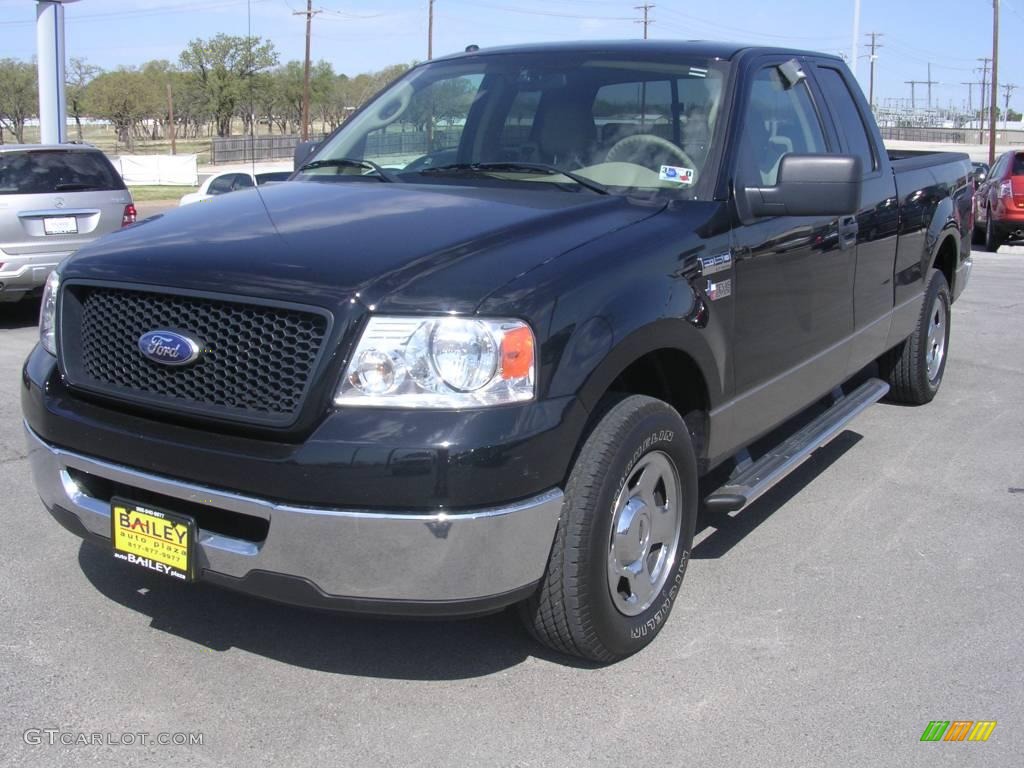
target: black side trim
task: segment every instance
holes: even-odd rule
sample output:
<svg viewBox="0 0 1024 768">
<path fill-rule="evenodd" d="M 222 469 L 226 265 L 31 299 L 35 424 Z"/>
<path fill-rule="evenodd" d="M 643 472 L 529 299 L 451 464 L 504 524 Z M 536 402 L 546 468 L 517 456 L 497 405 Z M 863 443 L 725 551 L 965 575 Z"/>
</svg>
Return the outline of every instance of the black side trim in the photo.
<svg viewBox="0 0 1024 768">
<path fill-rule="evenodd" d="M 225 588 L 285 604 L 321 610 L 348 612 L 380 616 L 429 617 L 466 617 L 493 613 L 530 596 L 538 588 L 536 583 L 508 592 L 482 598 L 462 601 L 408 601 L 346 597 L 327 594 L 311 581 L 305 578 L 261 570 L 250 571 L 245 577 L 239 578 L 209 570 L 203 570 L 200 580 Z"/>
</svg>

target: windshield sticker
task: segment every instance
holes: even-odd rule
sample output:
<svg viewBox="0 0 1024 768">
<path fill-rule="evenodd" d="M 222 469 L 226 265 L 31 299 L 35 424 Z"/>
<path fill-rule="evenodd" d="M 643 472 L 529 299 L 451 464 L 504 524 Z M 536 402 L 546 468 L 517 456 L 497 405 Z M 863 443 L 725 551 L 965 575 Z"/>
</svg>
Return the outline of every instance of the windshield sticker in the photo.
<svg viewBox="0 0 1024 768">
<path fill-rule="evenodd" d="M 694 170 L 689 168 L 663 165 L 662 164 L 659 175 L 659 180 L 673 182 L 686 185 L 693 184 L 694 178 Z"/>
</svg>

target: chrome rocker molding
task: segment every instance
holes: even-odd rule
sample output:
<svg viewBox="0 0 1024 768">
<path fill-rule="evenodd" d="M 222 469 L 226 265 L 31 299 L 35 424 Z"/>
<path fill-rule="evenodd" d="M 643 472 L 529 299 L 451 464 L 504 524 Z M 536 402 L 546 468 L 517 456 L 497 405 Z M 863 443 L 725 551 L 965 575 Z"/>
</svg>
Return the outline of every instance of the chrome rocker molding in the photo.
<svg viewBox="0 0 1024 768">
<path fill-rule="evenodd" d="M 199 529 L 196 564 L 201 579 L 286 602 L 361 611 L 392 613 L 468 614 L 473 606 L 500 605 L 526 596 L 543 575 L 563 502 L 562 490 L 555 488 L 533 498 L 505 506 L 461 512 L 427 514 L 297 507 L 191 484 L 91 458 L 47 444 L 25 423 L 30 462 L 42 502 L 65 527 L 96 543 L 110 542 L 110 503 L 89 495 L 72 477 L 70 469 L 164 496 L 269 520 L 266 540 L 256 543 Z M 435 610 L 416 610 L 419 603 L 436 606 Z"/>
</svg>

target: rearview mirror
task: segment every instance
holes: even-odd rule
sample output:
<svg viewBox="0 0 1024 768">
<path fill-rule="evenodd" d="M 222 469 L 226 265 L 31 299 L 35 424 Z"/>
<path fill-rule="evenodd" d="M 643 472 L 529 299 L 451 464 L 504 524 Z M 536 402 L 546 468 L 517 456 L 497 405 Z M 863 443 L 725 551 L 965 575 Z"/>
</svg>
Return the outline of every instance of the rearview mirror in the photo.
<svg viewBox="0 0 1024 768">
<path fill-rule="evenodd" d="M 742 200 L 751 218 L 786 215 L 793 216 L 837 216 L 855 214 L 859 207 L 862 187 L 862 172 L 860 159 L 856 156 L 824 154 L 791 154 L 784 155 L 779 166 L 776 185 L 769 187 L 746 187 L 741 190 Z"/>
<path fill-rule="evenodd" d="M 314 152 L 320 143 L 319 141 L 306 141 L 297 143 L 293 156 L 293 169 L 298 170 Z"/>
</svg>

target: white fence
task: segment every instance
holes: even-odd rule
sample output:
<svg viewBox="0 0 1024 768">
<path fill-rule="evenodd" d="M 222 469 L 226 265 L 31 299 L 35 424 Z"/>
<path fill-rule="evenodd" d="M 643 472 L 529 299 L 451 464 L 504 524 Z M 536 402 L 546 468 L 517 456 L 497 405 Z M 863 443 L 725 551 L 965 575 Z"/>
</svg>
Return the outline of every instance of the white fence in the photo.
<svg viewBox="0 0 1024 768">
<path fill-rule="evenodd" d="M 122 155 L 112 160 L 127 185 L 169 185 L 192 186 L 198 185 L 198 174 L 197 155 L 193 154 L 183 155 Z"/>
</svg>

